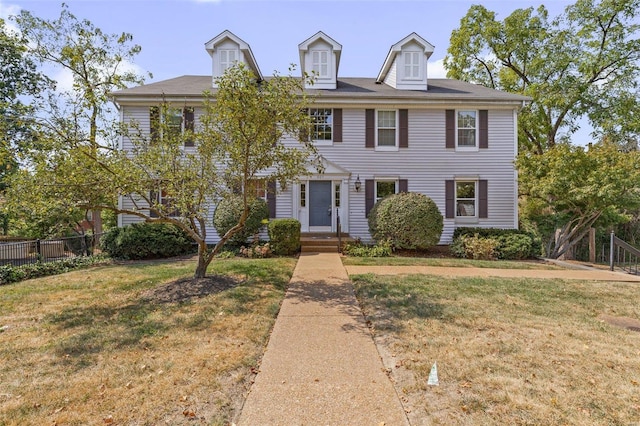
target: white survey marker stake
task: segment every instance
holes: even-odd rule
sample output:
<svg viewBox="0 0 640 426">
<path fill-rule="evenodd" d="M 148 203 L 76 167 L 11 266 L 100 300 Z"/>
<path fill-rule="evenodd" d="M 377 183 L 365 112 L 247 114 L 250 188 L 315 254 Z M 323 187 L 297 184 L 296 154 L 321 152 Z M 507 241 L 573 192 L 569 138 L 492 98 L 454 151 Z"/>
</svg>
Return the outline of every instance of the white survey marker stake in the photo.
<svg viewBox="0 0 640 426">
<path fill-rule="evenodd" d="M 437 364 L 435 361 L 432 367 L 428 378 L 427 385 L 434 386 L 438 386 L 439 384 L 437 368 Z"/>
</svg>

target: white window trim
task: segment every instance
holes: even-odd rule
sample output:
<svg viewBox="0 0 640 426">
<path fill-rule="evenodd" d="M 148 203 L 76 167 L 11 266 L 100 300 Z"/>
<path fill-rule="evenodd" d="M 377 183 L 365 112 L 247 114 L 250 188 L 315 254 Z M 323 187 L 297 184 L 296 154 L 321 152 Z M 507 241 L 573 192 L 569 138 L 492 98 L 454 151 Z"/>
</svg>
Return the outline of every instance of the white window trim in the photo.
<svg viewBox="0 0 640 426">
<path fill-rule="evenodd" d="M 403 73 L 404 71 L 403 80 L 410 80 L 417 81 L 422 80 L 423 70 L 423 66 L 421 62 L 421 52 L 414 50 L 408 50 L 404 51 L 402 56 L 404 61 L 403 66 Z M 408 75 L 407 72 L 407 64 L 406 60 L 409 55 L 413 58 L 415 54 L 417 57 L 417 63 L 413 63 L 412 60 L 410 65 L 411 69 L 417 66 L 418 72 L 418 76 Z"/>
<path fill-rule="evenodd" d="M 479 207 L 479 179 L 476 177 L 459 177 L 454 180 L 454 217 L 456 222 L 467 223 L 477 223 L 479 219 L 478 213 Z M 458 183 L 474 183 L 474 215 L 458 215 L 458 199 L 457 187 Z M 467 198 L 462 198 L 459 200 L 470 200 Z"/>
<path fill-rule="evenodd" d="M 334 115 L 333 117 L 334 112 L 333 108 L 309 108 L 309 112 L 312 110 L 319 110 L 317 109 L 330 110 L 331 112 L 331 139 L 329 140 L 314 139 L 311 134 L 310 136 L 310 140 L 315 144 L 313 145 L 322 146 L 332 146 L 333 144 L 333 132 L 334 128 L 333 123 Z M 315 133 L 313 130 L 311 133 Z M 312 127 L 314 126 L 312 123 Z"/>
<path fill-rule="evenodd" d="M 455 112 L 455 146 L 456 151 L 479 152 L 479 110 L 475 109 L 456 109 Z M 475 112 L 475 118 L 476 122 L 475 131 L 475 146 L 460 146 L 458 142 L 459 130 L 458 124 L 459 112 Z"/>
<path fill-rule="evenodd" d="M 394 182 L 395 186 L 394 193 L 398 195 L 399 189 L 399 178 L 395 177 L 378 177 L 374 178 L 374 205 L 379 201 L 381 197 L 378 197 L 378 188 L 377 186 L 378 182 Z"/>
<path fill-rule="evenodd" d="M 330 64 L 331 63 L 330 56 L 330 51 L 323 49 L 310 50 L 311 62 L 311 70 L 314 71 L 317 65 L 316 77 L 319 79 L 330 79 L 332 74 Z M 324 64 L 326 67 L 326 72 L 324 75 L 322 72 L 322 68 Z M 317 63 L 314 59 L 316 53 L 318 55 L 318 59 Z M 326 57 L 324 62 L 322 59 L 323 53 Z"/>
<path fill-rule="evenodd" d="M 399 151 L 399 111 L 396 109 L 375 109 L 375 151 Z M 395 145 L 391 146 L 380 146 L 378 142 L 379 128 L 378 122 L 379 116 L 379 112 L 386 112 L 384 111 L 395 112 Z"/>
</svg>

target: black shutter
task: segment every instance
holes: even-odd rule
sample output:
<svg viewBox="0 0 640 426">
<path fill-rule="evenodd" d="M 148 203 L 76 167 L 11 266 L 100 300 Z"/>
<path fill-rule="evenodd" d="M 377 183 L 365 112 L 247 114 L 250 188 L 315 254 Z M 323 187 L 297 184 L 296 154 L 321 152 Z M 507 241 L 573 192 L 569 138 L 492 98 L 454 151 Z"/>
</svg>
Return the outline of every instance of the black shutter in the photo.
<svg viewBox="0 0 640 426">
<path fill-rule="evenodd" d="M 452 219 L 450 218 L 455 218 L 455 180 L 445 180 L 445 218 Z"/>
<path fill-rule="evenodd" d="M 479 210 L 478 214 L 479 218 L 488 218 L 488 180 L 479 180 L 478 185 L 478 189 L 479 195 L 478 199 L 479 205 Z"/>
<path fill-rule="evenodd" d="M 150 109 L 150 141 L 155 142 L 159 141 L 160 133 L 160 112 L 159 107 L 153 105 Z"/>
<path fill-rule="evenodd" d="M 399 148 L 408 148 L 408 109 L 399 109 Z"/>
<path fill-rule="evenodd" d="M 479 110 L 479 148 L 484 149 L 488 148 L 488 110 Z"/>
<path fill-rule="evenodd" d="M 267 203 L 269 211 L 269 218 L 276 218 L 276 181 L 269 181 L 267 184 Z"/>
<path fill-rule="evenodd" d="M 375 197 L 374 190 L 375 180 L 365 180 L 365 216 L 368 217 L 369 213 L 373 207 L 375 203 Z"/>
<path fill-rule="evenodd" d="M 399 191 L 400 193 L 404 192 L 408 192 L 408 180 L 406 179 L 400 179 L 399 182 Z"/>
<path fill-rule="evenodd" d="M 337 142 L 339 143 L 343 142 L 343 126 L 342 113 L 342 109 L 333 109 L 333 134 L 332 136 L 333 142 Z"/>
<path fill-rule="evenodd" d="M 193 132 L 194 130 L 194 107 L 185 107 L 183 111 L 184 123 L 184 129 L 187 134 L 187 138 L 185 140 L 185 146 L 191 147 L 194 146 Z"/>
<path fill-rule="evenodd" d="M 365 148 L 375 148 L 375 109 L 365 109 Z"/>
<path fill-rule="evenodd" d="M 445 117 L 446 125 L 445 123 L 446 133 L 445 137 L 446 141 L 445 148 L 455 148 L 455 110 L 445 110 Z"/>
</svg>

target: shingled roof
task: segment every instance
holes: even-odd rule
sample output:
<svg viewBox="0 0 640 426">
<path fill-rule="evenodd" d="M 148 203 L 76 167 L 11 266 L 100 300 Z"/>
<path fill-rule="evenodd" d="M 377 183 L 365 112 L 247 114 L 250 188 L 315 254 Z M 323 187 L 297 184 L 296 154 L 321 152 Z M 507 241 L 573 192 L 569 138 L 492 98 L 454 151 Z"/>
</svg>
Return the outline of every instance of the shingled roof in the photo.
<svg viewBox="0 0 640 426">
<path fill-rule="evenodd" d="M 369 100 L 394 100 L 413 102 L 471 101 L 495 103 L 519 103 L 530 101 L 529 97 L 495 90 L 478 85 L 451 79 L 429 79 L 429 90 L 397 90 L 385 84 L 377 83 L 375 78 L 339 78 L 337 89 L 329 90 L 321 90 L 311 89 L 306 92 L 318 96 L 325 101 L 330 100 L 342 103 L 350 100 L 361 102 Z M 197 101 L 201 100 L 205 91 L 215 94 L 217 89 L 211 87 L 212 80 L 211 76 L 200 76 L 186 75 L 183 76 L 126 89 L 112 93 L 114 100 L 119 103 L 156 101 L 163 96 L 167 101 L 177 100 L 188 100 Z"/>
</svg>

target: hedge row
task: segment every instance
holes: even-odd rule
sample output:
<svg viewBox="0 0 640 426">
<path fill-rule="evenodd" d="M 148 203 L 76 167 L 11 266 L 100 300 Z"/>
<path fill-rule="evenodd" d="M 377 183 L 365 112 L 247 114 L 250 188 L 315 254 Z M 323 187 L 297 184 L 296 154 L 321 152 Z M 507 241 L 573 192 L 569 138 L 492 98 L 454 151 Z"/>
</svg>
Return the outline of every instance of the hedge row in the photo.
<svg viewBox="0 0 640 426">
<path fill-rule="evenodd" d="M 60 274 L 98 264 L 106 263 L 109 258 L 103 255 L 94 255 L 96 256 L 77 257 L 65 259 L 53 262 L 28 264 L 29 265 L 16 266 L 8 265 L 0 266 L 0 285 L 8 284 L 30 279 Z"/>
<path fill-rule="evenodd" d="M 532 258 L 541 255 L 541 242 L 533 234 L 515 229 L 482 228 L 470 227 L 463 227 L 455 229 L 453 236 L 453 241 L 450 247 L 452 253 L 458 257 L 480 259 L 498 259 L 511 260 Z"/>
<path fill-rule="evenodd" d="M 161 223 L 137 223 L 124 227 L 112 228 L 101 238 L 101 248 L 115 259 L 133 260 L 163 258 L 193 253 L 195 249 L 194 241 L 183 231 L 174 225 Z"/>
</svg>

